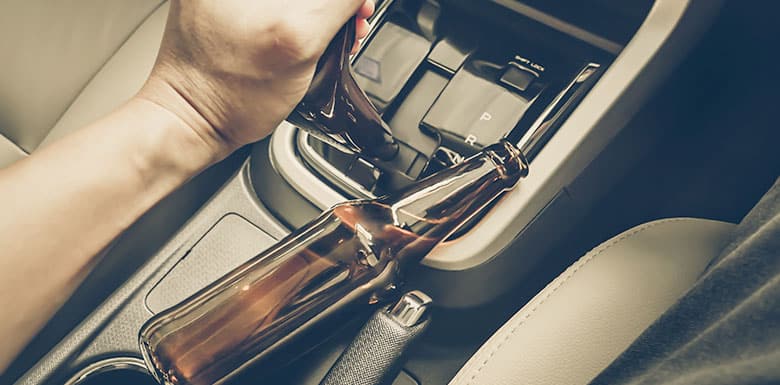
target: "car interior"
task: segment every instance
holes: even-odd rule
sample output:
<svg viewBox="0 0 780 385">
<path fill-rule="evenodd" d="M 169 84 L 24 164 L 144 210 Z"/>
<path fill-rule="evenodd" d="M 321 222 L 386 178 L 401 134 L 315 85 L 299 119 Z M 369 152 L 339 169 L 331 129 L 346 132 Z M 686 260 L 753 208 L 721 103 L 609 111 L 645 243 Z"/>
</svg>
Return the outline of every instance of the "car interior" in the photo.
<svg viewBox="0 0 780 385">
<path fill-rule="evenodd" d="M 391 160 L 371 159 L 324 140 L 285 121 L 268 138 L 242 149 L 200 174 L 154 207 L 110 246 L 81 286 L 2 375 L 0 384 L 39 385 L 156 384 L 143 362 L 137 338 L 144 323 L 212 283 L 342 201 L 372 199 L 394 193 L 457 164 L 505 137 L 528 146 L 529 175 L 435 248 L 387 296 L 396 299 L 414 289 L 428 296 L 426 329 L 403 355 L 402 365 L 393 374 L 392 385 L 589 384 L 692 286 L 727 242 L 732 231 L 780 177 L 780 133 L 776 122 L 778 6 L 775 2 L 723 0 L 378 0 L 370 31 L 351 61 L 352 75 L 389 127 L 400 148 Z M 111 111 L 138 91 L 153 66 L 165 25 L 169 5 L 163 0 L 82 0 L 74 2 L 4 0 L 0 6 L 0 167 L 4 167 Z M 376 307 L 324 323 L 228 380 L 228 384 L 320 384 L 348 346 L 361 336 Z"/>
</svg>

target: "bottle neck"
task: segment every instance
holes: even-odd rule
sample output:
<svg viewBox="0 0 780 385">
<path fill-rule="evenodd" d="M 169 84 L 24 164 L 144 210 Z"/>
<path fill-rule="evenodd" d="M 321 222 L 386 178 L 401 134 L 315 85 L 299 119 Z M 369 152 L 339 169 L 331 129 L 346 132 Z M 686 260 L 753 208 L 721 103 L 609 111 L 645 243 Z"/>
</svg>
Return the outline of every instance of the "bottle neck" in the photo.
<svg viewBox="0 0 780 385">
<path fill-rule="evenodd" d="M 528 166 L 521 152 L 506 140 L 486 148 L 474 156 L 457 165 L 442 171 L 413 185 L 406 189 L 382 198 L 380 202 L 390 208 L 394 225 L 427 240 L 439 242 L 445 239 L 471 218 L 482 213 L 489 207 L 491 202 L 516 185 L 519 180 L 528 174 Z"/>
</svg>

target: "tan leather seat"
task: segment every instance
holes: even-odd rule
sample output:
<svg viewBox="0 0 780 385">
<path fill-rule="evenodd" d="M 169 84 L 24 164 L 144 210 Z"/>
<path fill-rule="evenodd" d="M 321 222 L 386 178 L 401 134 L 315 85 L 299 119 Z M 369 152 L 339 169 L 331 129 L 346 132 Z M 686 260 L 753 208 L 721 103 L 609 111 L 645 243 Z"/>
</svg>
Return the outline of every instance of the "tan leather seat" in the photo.
<svg viewBox="0 0 780 385">
<path fill-rule="evenodd" d="M 622 352 L 656 319 L 692 286 L 711 260 L 717 256 L 735 225 L 716 221 L 678 218 L 647 223 L 618 235 L 588 253 L 553 281 L 492 336 L 458 373 L 449 385 L 572 385 L 587 384 Z"/>
<path fill-rule="evenodd" d="M 81 0 L 69 2 L 41 0 L 7 0 L 0 4 L 0 119 L 0 167 L 4 167 L 57 138 L 104 115 L 126 100 L 138 90 L 150 71 L 155 59 L 164 28 L 167 8 L 163 0 Z"/>
</svg>

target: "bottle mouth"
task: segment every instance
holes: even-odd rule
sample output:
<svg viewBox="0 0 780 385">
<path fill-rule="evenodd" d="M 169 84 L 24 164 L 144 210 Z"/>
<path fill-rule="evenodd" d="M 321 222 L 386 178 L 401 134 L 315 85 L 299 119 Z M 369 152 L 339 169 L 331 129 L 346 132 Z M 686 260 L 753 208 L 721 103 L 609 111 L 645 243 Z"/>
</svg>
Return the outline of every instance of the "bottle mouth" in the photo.
<svg viewBox="0 0 780 385">
<path fill-rule="evenodd" d="M 512 187 L 521 179 L 526 177 L 529 172 L 529 165 L 523 153 L 516 146 L 505 140 L 501 140 L 500 142 L 485 148 L 483 152 L 488 155 L 495 165 L 496 169 L 500 174 L 508 188 Z"/>
</svg>

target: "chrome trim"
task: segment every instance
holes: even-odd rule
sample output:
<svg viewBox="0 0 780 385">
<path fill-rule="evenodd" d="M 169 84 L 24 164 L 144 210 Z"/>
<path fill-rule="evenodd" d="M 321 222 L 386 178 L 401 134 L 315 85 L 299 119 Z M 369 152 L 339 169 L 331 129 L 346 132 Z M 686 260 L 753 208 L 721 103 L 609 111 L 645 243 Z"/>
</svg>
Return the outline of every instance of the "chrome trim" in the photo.
<svg viewBox="0 0 780 385">
<path fill-rule="evenodd" d="M 407 327 L 411 327 L 417 325 L 424 317 L 433 300 L 426 294 L 419 290 L 415 290 L 407 293 L 393 306 L 388 311 L 388 315 L 395 321 L 402 326 Z"/>
<path fill-rule="evenodd" d="M 574 78 L 543 112 L 532 125 L 519 141 L 517 145 L 530 163 L 536 155 L 560 126 L 562 125 L 567 113 L 576 107 L 577 103 L 591 87 L 595 81 L 591 81 L 602 66 L 596 63 L 588 63 Z"/>
<path fill-rule="evenodd" d="M 116 357 L 99 361 L 91 364 L 82 369 L 65 382 L 64 385 L 77 385 L 82 383 L 91 377 L 104 373 L 119 370 L 131 370 L 147 374 L 151 379 L 153 378 L 149 372 L 143 360 L 139 358 L 131 357 Z"/>
</svg>

